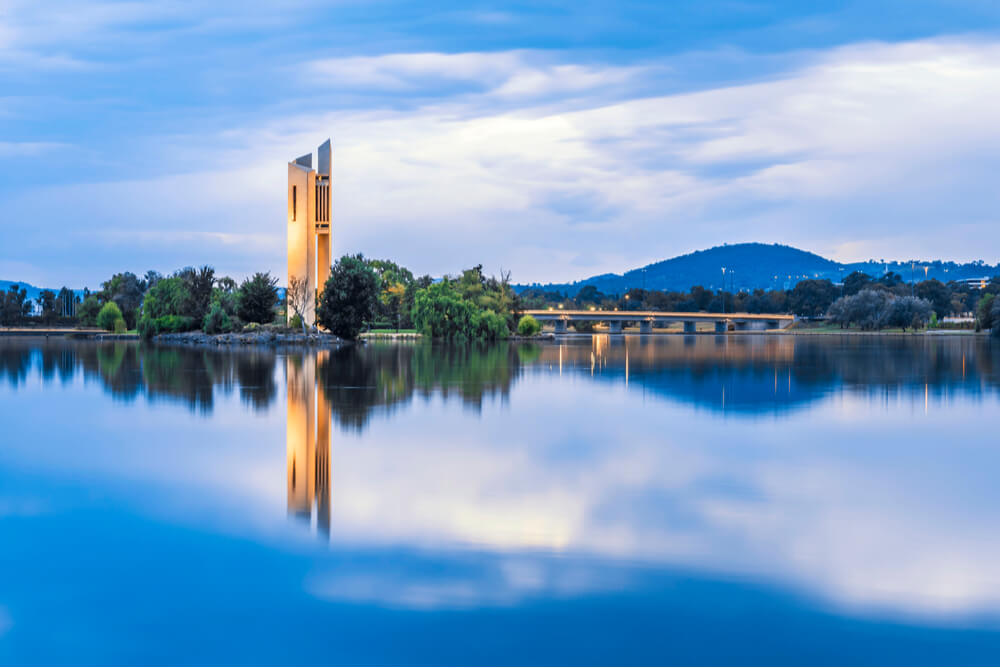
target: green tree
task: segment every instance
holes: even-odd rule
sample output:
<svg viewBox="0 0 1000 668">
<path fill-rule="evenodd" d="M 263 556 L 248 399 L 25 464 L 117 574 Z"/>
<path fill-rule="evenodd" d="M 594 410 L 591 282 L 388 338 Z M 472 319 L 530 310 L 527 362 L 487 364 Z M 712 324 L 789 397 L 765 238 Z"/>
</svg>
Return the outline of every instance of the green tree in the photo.
<svg viewBox="0 0 1000 668">
<path fill-rule="evenodd" d="M 905 333 L 907 327 L 919 328 L 926 325 L 933 310 L 929 301 L 917 297 L 903 296 L 891 301 L 885 315 L 885 325 L 891 327 L 901 327 Z"/>
<path fill-rule="evenodd" d="M 187 316 L 200 323 L 210 308 L 213 288 L 215 283 L 214 269 L 206 265 L 197 270 L 189 266 L 179 271 L 175 276 L 183 280 L 187 289 L 187 298 L 179 315 Z"/>
<path fill-rule="evenodd" d="M 113 301 L 109 301 L 102 306 L 97 317 L 97 326 L 108 331 L 114 331 L 116 320 L 123 319 L 121 311 L 117 304 Z"/>
<path fill-rule="evenodd" d="M 39 293 L 38 302 L 41 308 L 41 320 L 46 323 L 51 323 L 53 319 L 57 316 L 56 303 L 56 295 L 53 291 L 45 289 Z"/>
<path fill-rule="evenodd" d="M 379 279 L 376 273 L 364 259 L 362 255 L 345 255 L 333 265 L 321 296 L 317 310 L 317 322 L 324 328 L 343 339 L 354 340 L 366 325 L 374 316 L 378 303 L 380 290 Z"/>
<path fill-rule="evenodd" d="M 229 315 L 219 302 L 214 302 L 204 319 L 202 325 L 203 331 L 208 334 L 218 334 L 233 331 L 233 322 Z"/>
<path fill-rule="evenodd" d="M 83 301 L 78 308 L 77 312 L 78 322 L 80 326 L 87 327 L 93 327 L 97 326 L 97 316 L 101 308 L 100 302 L 96 295 L 90 293 Z"/>
<path fill-rule="evenodd" d="M 997 325 L 1000 323 L 1000 299 L 994 299 L 991 309 L 991 321 L 993 324 L 991 330 L 991 335 L 996 338 L 1000 338 L 1000 326 Z"/>
<path fill-rule="evenodd" d="M 102 283 L 102 289 L 103 301 L 114 301 L 122 313 L 128 327 L 134 327 L 139 317 L 139 311 L 146 289 L 146 282 L 140 279 L 134 274 L 130 272 L 115 274 L 109 280 Z"/>
<path fill-rule="evenodd" d="M 541 330 L 541 326 L 537 319 L 529 314 L 521 317 L 518 323 L 517 330 L 519 335 L 524 336 L 534 336 Z"/>
<path fill-rule="evenodd" d="M 145 297 L 142 308 L 142 316 L 154 319 L 170 315 L 183 315 L 190 301 L 190 294 L 187 282 L 179 276 L 161 279 L 149 290 Z"/>
<path fill-rule="evenodd" d="M 244 281 L 240 286 L 237 302 L 237 311 L 239 318 L 245 322 L 269 323 L 274 319 L 275 313 L 274 309 L 278 302 L 277 279 L 272 277 L 268 272 L 262 273 L 258 272 Z"/>
<path fill-rule="evenodd" d="M 986 329 L 995 329 L 995 323 L 993 319 L 993 312 L 996 300 L 995 296 L 991 292 L 986 292 L 979 300 L 975 311 L 977 322 L 977 328 Z"/>
<path fill-rule="evenodd" d="M 843 279 L 843 293 L 847 296 L 856 294 L 867 287 L 872 283 L 872 278 L 867 274 L 860 271 L 854 271 Z"/>
<path fill-rule="evenodd" d="M 928 301 L 939 318 L 944 317 L 950 314 L 952 309 L 952 294 L 948 287 L 936 279 L 930 279 L 918 283 L 915 288 L 916 296 Z"/>
<path fill-rule="evenodd" d="M 426 336 L 430 338 L 458 341 L 466 341 L 474 337 L 473 320 L 478 308 L 469 300 L 463 298 L 450 280 L 444 280 L 420 291 L 416 294 L 413 316 L 414 324 Z"/>
<path fill-rule="evenodd" d="M 818 317 L 826 313 L 829 308 L 838 297 L 841 292 L 827 279 L 805 279 L 798 283 L 789 295 L 789 306 L 795 314 L 805 317 Z"/>
<path fill-rule="evenodd" d="M 9 327 L 22 324 L 30 311 L 30 302 L 27 298 L 27 290 L 16 284 L 13 284 L 8 287 L 8 291 L 2 295 L 2 303 L 0 303 L 0 325 Z"/>
</svg>

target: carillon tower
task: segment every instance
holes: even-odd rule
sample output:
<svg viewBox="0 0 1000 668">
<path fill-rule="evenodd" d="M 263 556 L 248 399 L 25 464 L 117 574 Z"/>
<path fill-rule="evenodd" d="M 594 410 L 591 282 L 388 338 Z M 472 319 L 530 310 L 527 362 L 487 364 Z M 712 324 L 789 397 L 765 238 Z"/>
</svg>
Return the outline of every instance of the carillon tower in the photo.
<svg viewBox="0 0 1000 668">
<path fill-rule="evenodd" d="M 332 159 L 331 141 L 327 139 L 317 150 L 318 168 L 313 170 L 311 153 L 301 156 L 288 164 L 288 223 L 287 227 L 288 251 L 288 286 L 293 277 L 306 281 L 308 293 L 316 297 L 321 292 L 330 273 L 332 252 L 331 207 L 331 191 L 330 186 Z M 315 321 L 314 297 L 306 307 L 307 324 L 312 325 Z M 295 315 L 293 309 L 288 309 L 287 317 L 289 321 Z"/>
</svg>

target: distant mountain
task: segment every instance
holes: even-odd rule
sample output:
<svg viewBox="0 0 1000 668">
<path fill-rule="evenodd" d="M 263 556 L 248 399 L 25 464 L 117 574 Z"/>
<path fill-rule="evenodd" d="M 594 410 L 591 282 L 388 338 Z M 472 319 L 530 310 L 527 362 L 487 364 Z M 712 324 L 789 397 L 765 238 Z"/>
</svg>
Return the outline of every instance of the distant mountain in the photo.
<svg viewBox="0 0 1000 668">
<path fill-rule="evenodd" d="M 46 288 L 42 288 L 20 281 L 0 280 L 0 292 L 6 293 L 11 285 L 16 285 L 26 290 L 27 298 L 31 300 L 37 300 L 40 292 Z M 57 288 L 47 288 L 57 295 L 61 287 Z M 74 290 L 74 293 L 78 295 L 82 298 L 83 290 Z"/>
<path fill-rule="evenodd" d="M 911 261 L 894 261 L 874 260 L 852 263 L 838 263 L 811 252 L 780 244 L 740 243 L 714 247 L 665 260 L 620 274 L 604 274 L 565 284 L 536 284 L 514 286 L 520 292 L 532 288 L 565 293 L 572 298 L 584 285 L 593 285 L 604 294 L 621 294 L 632 288 L 641 288 L 672 291 L 686 291 L 696 284 L 711 289 L 723 288 L 723 267 L 725 267 L 725 289 L 788 289 L 804 278 L 825 278 L 837 282 L 855 270 L 879 277 L 890 271 L 900 274 L 904 280 L 923 280 L 925 276 L 943 281 L 992 276 L 1000 273 L 1000 264 L 993 266 L 980 262 L 962 264 L 940 261 L 916 262 L 911 270 Z"/>
</svg>

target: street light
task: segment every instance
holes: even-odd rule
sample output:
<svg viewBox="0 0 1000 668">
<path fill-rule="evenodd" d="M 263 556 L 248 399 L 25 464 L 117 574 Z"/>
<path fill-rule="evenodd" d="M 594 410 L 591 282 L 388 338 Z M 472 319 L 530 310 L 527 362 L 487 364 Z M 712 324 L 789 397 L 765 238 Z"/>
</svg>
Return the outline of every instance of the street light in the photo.
<svg viewBox="0 0 1000 668">
<path fill-rule="evenodd" d="M 725 279 L 726 267 L 721 267 L 723 277 L 722 284 L 722 289 L 721 293 L 723 309 L 723 313 L 727 312 L 726 311 L 725 294 Z"/>
</svg>

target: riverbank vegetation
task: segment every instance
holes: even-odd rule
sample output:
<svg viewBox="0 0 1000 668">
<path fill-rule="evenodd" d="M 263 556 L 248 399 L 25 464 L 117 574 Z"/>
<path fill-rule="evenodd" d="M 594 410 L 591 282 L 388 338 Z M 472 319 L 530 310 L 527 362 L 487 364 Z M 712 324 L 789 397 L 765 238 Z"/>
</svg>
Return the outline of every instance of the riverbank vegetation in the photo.
<svg viewBox="0 0 1000 668">
<path fill-rule="evenodd" d="M 228 276 L 217 277 L 212 266 L 182 268 L 168 277 L 151 270 L 141 277 L 129 272 L 114 274 L 97 292 L 43 291 L 34 305 L 23 288 L 13 285 L 0 297 L 0 326 L 32 325 L 98 327 L 111 331 L 138 330 L 143 337 L 199 330 L 209 334 L 240 332 L 263 326 L 286 329 L 286 312 L 292 313 L 292 326 L 305 332 L 318 326 L 345 339 L 356 339 L 361 332 L 375 330 L 401 331 L 414 330 L 427 337 L 455 341 L 495 340 L 515 334 L 532 335 L 540 329 L 538 321 L 522 319 L 523 311 L 535 308 L 636 311 L 786 313 L 848 329 L 879 331 L 888 328 L 972 328 L 1000 333 L 1000 275 L 982 284 L 928 280 L 909 283 L 893 272 L 877 278 L 855 271 L 837 285 L 826 279 L 805 279 L 788 290 L 725 291 L 696 286 L 685 292 L 630 289 L 620 295 L 606 295 L 590 284 L 574 295 L 530 289 L 517 294 L 511 286 L 509 272 L 487 277 L 481 265 L 441 279 L 419 276 L 390 260 L 372 260 L 356 254 L 336 261 L 318 303 L 312 304 L 301 280 L 293 281 L 286 292 L 279 290 L 275 276 L 259 272 L 239 283 Z M 573 324 L 578 332 L 593 332 L 593 321 Z M 107 307 L 114 303 L 117 315 Z"/>
<path fill-rule="evenodd" d="M 591 285 L 584 286 L 574 295 L 528 289 L 520 294 L 523 309 L 557 309 L 734 313 L 762 313 L 793 314 L 802 318 L 832 322 L 842 329 L 852 328 L 879 331 L 887 327 L 901 328 L 928 327 L 945 329 L 965 327 L 979 331 L 989 329 L 1000 335 L 1000 310 L 1000 275 L 980 286 L 959 282 L 943 283 L 935 279 L 908 283 L 892 272 L 877 278 L 855 271 L 837 285 L 826 279 L 807 279 L 799 282 L 790 290 L 745 290 L 732 292 L 695 286 L 688 292 L 648 290 L 633 288 L 620 295 L 606 295 Z M 593 322 L 574 323 L 575 330 L 583 332 L 593 331 Z"/>
</svg>

